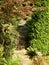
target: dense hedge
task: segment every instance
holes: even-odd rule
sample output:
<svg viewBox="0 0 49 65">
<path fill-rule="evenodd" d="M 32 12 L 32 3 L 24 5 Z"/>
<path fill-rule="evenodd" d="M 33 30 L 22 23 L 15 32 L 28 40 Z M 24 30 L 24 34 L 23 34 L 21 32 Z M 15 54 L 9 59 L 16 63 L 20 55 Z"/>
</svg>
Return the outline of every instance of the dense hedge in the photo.
<svg viewBox="0 0 49 65">
<path fill-rule="evenodd" d="M 27 22 L 26 26 L 27 24 L 28 36 L 29 39 L 28 40 L 31 48 L 27 50 L 29 50 L 29 52 L 32 51 L 32 52 L 37 51 L 41 52 L 44 56 L 45 55 L 49 53 L 49 10 L 47 5 L 47 9 L 46 7 L 44 11 L 38 11 L 34 14 L 32 16 L 30 20 L 28 21 Z M 32 53 L 32 55 L 33 55 L 33 54 Z"/>
</svg>

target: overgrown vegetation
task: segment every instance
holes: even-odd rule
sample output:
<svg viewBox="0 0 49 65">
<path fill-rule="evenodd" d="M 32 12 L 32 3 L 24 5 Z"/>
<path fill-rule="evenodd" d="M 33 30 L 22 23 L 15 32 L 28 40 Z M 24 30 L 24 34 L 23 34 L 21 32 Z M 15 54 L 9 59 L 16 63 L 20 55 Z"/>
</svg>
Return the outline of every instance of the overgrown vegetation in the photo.
<svg viewBox="0 0 49 65">
<path fill-rule="evenodd" d="M 48 3 L 43 11 L 36 11 L 35 14 L 34 13 L 29 21 L 27 21 L 27 25 L 26 23 L 28 32 L 28 38 L 30 39 L 28 39 L 30 46 L 30 47 L 31 48 L 27 49 L 30 55 L 33 55 L 31 56 L 36 55 L 36 54 L 37 53 L 33 54 L 36 50 L 36 52 L 40 52 L 44 55 L 49 54 L 49 10 L 48 6 L 49 6 Z M 33 53 L 31 54 L 30 53 L 31 51 Z M 45 3 L 47 2 L 46 0 Z"/>
<path fill-rule="evenodd" d="M 29 54 L 32 58 L 32 56 L 36 56 L 37 55 L 36 52 L 41 52 L 43 56 L 44 55 L 45 55 L 49 54 L 49 0 L 38 0 L 40 1 L 37 0 L 39 2 L 36 2 L 36 0 L 28 0 L 27 1 L 25 0 L 0 0 L 0 65 L 21 65 L 21 58 L 17 57 L 15 57 L 17 58 L 13 60 L 12 57 L 13 53 L 13 49 L 16 45 L 17 42 L 16 41 L 17 37 L 19 36 L 17 31 L 19 22 L 19 17 L 25 19 L 25 20 L 33 13 L 35 13 L 30 17 L 32 18 L 28 20 L 26 24 L 27 28 L 27 35 L 28 37 L 26 47 L 29 46 L 29 48 L 27 48 L 28 55 Z M 35 7 L 36 11 L 32 12 L 34 11 L 32 11 L 33 9 L 31 8 Z M 45 9 L 42 9 L 39 7 L 43 7 Z M 41 9 L 37 9 L 38 7 Z"/>
<path fill-rule="evenodd" d="M 47 6 L 49 1 L 47 0 L 39 0 L 39 2 L 37 2 L 36 1 L 35 6 L 39 7 L 44 6 L 44 7 Z"/>
<path fill-rule="evenodd" d="M 1 8 L 0 13 L 1 11 L 0 15 L 1 13 L 0 18 L 0 65 L 10 65 L 12 64 L 8 64 L 8 60 L 6 59 L 9 59 L 9 63 L 11 58 L 12 58 L 13 51 L 12 51 L 15 46 L 15 44 L 17 43 L 16 40 L 17 36 L 18 38 L 18 34 L 17 29 L 19 20 L 18 19 L 16 15 L 14 14 L 11 15 L 11 14 L 12 4 L 11 4 L 7 2 L 7 6 L 6 4 L 5 6 L 6 2 L 5 0 L 1 0 L 0 3 L 0 10 Z M 11 6 L 9 6 L 10 4 Z"/>
</svg>

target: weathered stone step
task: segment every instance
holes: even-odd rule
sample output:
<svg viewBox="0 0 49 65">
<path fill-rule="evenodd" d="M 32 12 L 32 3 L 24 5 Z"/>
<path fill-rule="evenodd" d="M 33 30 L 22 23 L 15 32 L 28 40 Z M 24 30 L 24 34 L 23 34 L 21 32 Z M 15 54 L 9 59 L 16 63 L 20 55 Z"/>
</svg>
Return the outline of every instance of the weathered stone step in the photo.
<svg viewBox="0 0 49 65">
<path fill-rule="evenodd" d="M 24 26 L 26 23 L 26 21 L 22 19 L 19 24 L 19 26 Z"/>
</svg>

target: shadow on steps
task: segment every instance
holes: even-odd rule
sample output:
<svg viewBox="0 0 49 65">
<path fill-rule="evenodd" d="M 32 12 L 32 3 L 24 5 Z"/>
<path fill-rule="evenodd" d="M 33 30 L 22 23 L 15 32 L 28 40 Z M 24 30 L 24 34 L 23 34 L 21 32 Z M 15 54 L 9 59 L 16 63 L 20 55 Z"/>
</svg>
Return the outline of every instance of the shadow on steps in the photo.
<svg viewBox="0 0 49 65">
<path fill-rule="evenodd" d="M 29 46 L 28 42 L 27 33 L 27 29 L 26 25 L 22 25 L 24 26 L 19 26 L 18 29 L 19 35 L 19 39 L 18 37 L 19 43 L 18 42 L 17 46 L 18 51 L 20 49 L 25 48 Z"/>
</svg>

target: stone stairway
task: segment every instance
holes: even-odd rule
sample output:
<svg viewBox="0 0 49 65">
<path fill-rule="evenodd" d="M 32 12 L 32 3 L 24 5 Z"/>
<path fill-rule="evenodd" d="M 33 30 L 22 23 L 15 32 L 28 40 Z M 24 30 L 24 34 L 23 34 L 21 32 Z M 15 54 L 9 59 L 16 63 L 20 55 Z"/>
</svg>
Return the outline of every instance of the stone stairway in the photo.
<svg viewBox="0 0 49 65">
<path fill-rule="evenodd" d="M 19 37 L 19 42 L 17 46 L 17 50 L 16 48 L 17 51 L 16 51 L 19 57 L 20 56 L 21 57 L 23 61 L 22 60 L 22 65 L 31 65 L 31 60 L 30 60 L 28 55 L 26 54 L 27 52 L 25 49 L 26 42 L 27 30 L 25 23 L 26 25 L 26 21 L 22 20 L 21 20 L 19 24 L 19 26 L 18 31 L 20 36 Z"/>
<path fill-rule="evenodd" d="M 26 21 L 25 20 L 21 20 L 19 24 L 18 30 L 19 34 L 19 40 L 18 38 L 19 41 L 17 45 L 17 48 L 20 49 L 24 48 L 26 44 L 27 31 L 27 28 L 25 24 L 26 24 Z"/>
</svg>

